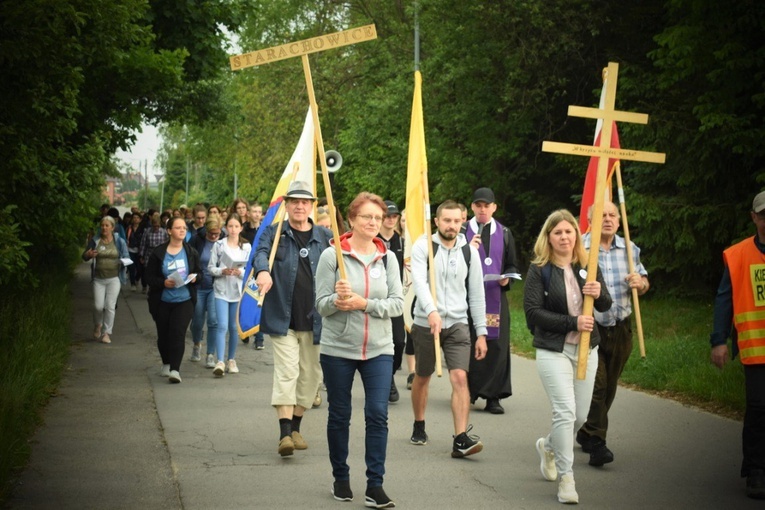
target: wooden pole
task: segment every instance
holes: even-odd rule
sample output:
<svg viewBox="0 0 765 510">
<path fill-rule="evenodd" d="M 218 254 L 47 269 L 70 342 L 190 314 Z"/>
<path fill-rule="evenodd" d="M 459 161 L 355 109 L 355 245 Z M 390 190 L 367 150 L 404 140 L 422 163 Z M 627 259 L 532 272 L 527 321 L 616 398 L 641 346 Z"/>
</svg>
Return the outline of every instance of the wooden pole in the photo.
<svg viewBox="0 0 765 510">
<path fill-rule="evenodd" d="M 337 219 L 328 170 L 327 166 L 322 134 L 319 121 L 318 110 L 312 80 L 309 60 L 307 55 L 301 55 L 306 83 L 311 109 L 315 130 L 316 147 L 318 151 L 327 201 L 328 209 L 330 213 L 331 226 L 336 254 L 338 271 L 341 279 L 347 279 L 340 243 L 340 237 L 337 223 Z"/>
<path fill-rule="evenodd" d="M 427 241 L 430 291 L 434 305 L 437 309 L 436 278 L 435 276 L 434 255 L 432 241 L 432 232 L 430 223 L 431 219 L 429 196 L 428 181 L 426 172 L 422 172 L 422 184 L 424 203 L 423 211 L 424 213 L 424 228 Z M 442 377 L 442 369 L 440 337 L 440 331 L 435 331 L 434 335 L 435 361 L 436 373 L 438 377 Z"/>
<path fill-rule="evenodd" d="M 626 208 L 621 175 L 620 165 L 617 161 L 615 172 L 616 172 L 618 193 L 623 230 L 626 247 L 630 275 L 636 271 L 635 270 L 632 247 L 630 238 Z M 632 287 L 632 306 L 634 307 L 640 354 L 642 359 L 646 358 L 645 346 L 639 300 L 638 289 Z"/>
<path fill-rule="evenodd" d="M 283 199 L 276 214 L 278 218 L 278 222 L 268 262 L 269 272 L 271 271 L 277 250 L 284 220 L 286 215 L 285 201 Z M 289 182 L 291 183 L 295 181 L 296 176 L 299 171 L 300 164 L 297 160 L 294 164 L 291 178 Z M 257 300 L 258 306 L 262 306 L 265 295 L 258 293 L 258 298 Z"/>
</svg>

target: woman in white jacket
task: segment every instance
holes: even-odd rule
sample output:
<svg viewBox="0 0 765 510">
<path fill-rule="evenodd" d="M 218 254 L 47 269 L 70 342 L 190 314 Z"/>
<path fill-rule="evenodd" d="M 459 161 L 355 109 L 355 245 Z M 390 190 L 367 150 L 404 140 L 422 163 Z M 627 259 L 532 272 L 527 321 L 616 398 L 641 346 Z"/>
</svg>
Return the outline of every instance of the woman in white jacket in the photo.
<svg viewBox="0 0 765 510">
<path fill-rule="evenodd" d="M 216 344 L 217 361 L 213 373 L 215 377 L 223 377 L 225 370 L 229 373 L 239 373 L 235 358 L 238 341 L 237 320 L 236 314 L 242 291 L 244 268 L 251 252 L 251 245 L 240 236 L 243 227 L 240 217 L 234 213 L 229 216 L 226 223 L 227 237 L 216 242 L 213 247 L 208 268 L 210 273 L 214 278 L 214 285 L 215 305 L 218 323 L 215 340 Z M 227 363 L 223 364 L 227 330 L 229 334 L 229 342 Z"/>
</svg>

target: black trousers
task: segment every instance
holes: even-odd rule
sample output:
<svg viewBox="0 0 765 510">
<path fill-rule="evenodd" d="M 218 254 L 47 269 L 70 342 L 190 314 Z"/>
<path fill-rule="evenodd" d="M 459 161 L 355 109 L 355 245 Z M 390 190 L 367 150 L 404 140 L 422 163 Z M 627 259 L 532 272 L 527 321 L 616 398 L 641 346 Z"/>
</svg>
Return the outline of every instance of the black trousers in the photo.
<svg viewBox="0 0 765 510">
<path fill-rule="evenodd" d="M 394 374 L 401 366 L 403 354 L 406 342 L 406 333 L 404 319 L 402 315 L 391 319 L 392 325 L 392 332 L 394 347 L 393 367 L 392 370 Z"/>
<path fill-rule="evenodd" d="M 194 306 L 190 300 L 178 303 L 160 302 L 155 315 L 155 322 L 157 330 L 157 347 L 163 364 L 169 364 L 171 370 L 179 371 L 185 350 L 185 336 L 194 312 Z"/>
<path fill-rule="evenodd" d="M 746 404 L 742 436 L 743 461 L 741 471 L 742 478 L 748 476 L 751 470 L 765 470 L 765 365 L 744 365 Z"/>
</svg>

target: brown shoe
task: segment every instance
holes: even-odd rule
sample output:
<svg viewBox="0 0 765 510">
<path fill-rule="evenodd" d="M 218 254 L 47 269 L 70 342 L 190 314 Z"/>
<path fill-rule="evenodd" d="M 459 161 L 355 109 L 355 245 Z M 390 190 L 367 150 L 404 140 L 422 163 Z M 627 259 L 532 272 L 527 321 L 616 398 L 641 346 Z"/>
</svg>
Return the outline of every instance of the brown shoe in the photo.
<svg viewBox="0 0 765 510">
<path fill-rule="evenodd" d="M 300 432 L 293 431 L 291 436 L 294 444 L 294 449 L 299 450 L 304 450 L 308 448 L 307 442 L 304 439 Z"/>
<path fill-rule="evenodd" d="M 280 440 L 278 448 L 278 453 L 283 457 L 292 455 L 294 451 L 295 447 L 292 437 L 286 436 Z"/>
</svg>

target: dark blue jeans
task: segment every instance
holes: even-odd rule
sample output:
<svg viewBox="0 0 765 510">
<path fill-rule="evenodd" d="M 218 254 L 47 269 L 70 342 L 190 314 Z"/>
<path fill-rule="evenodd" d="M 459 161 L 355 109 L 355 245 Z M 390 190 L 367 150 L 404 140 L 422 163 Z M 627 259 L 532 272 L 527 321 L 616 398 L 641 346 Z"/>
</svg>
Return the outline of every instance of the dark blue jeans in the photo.
<svg viewBox="0 0 765 510">
<path fill-rule="evenodd" d="M 360 373 L 365 392 L 365 421 L 366 425 L 365 452 L 367 487 L 382 486 L 385 469 L 388 429 L 388 401 L 391 383 L 393 356 L 383 355 L 367 360 L 353 360 L 321 354 L 320 359 L 327 389 L 328 409 L 327 435 L 330 459 L 334 480 L 345 481 L 350 479 L 347 461 L 349 446 L 349 430 L 352 411 L 352 388 L 356 370 Z"/>
</svg>

